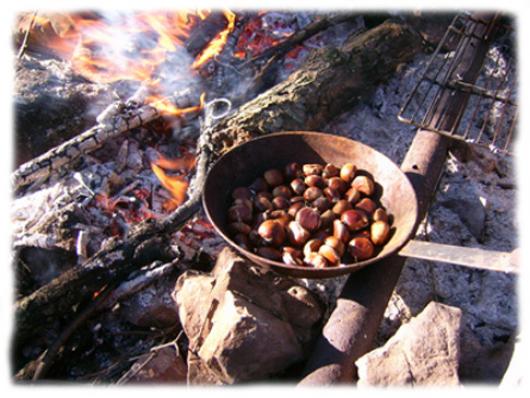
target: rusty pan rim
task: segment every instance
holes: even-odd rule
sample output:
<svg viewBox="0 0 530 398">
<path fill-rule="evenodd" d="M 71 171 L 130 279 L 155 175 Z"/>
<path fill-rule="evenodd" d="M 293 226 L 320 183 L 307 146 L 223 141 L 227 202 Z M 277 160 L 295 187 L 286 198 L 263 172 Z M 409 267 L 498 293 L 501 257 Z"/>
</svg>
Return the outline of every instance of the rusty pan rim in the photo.
<svg viewBox="0 0 530 398">
<path fill-rule="evenodd" d="M 303 135 L 332 137 L 336 139 L 340 139 L 349 142 L 353 142 L 379 154 L 396 167 L 401 177 L 402 182 L 407 185 L 414 200 L 411 206 L 413 206 L 414 219 L 409 230 L 399 241 L 395 243 L 393 248 L 386 253 L 363 261 L 347 264 L 342 264 L 336 267 L 322 268 L 313 268 L 302 266 L 294 266 L 286 264 L 282 262 L 270 260 L 244 249 L 231 239 L 214 220 L 207 204 L 206 192 L 203 188 L 202 199 L 203 208 L 208 219 L 216 231 L 223 239 L 227 243 L 238 252 L 245 257 L 258 265 L 269 267 L 284 275 L 313 279 L 322 279 L 335 277 L 355 272 L 369 265 L 375 264 L 388 257 L 397 254 L 411 239 L 418 221 L 418 205 L 417 196 L 412 184 L 407 176 L 395 162 L 379 151 L 368 145 L 356 140 L 346 137 L 330 133 L 311 131 L 281 131 L 253 138 L 233 148 L 217 159 L 210 169 L 205 180 L 204 187 L 207 187 L 212 170 L 220 164 L 225 156 L 237 156 L 237 152 L 242 151 L 244 146 L 254 144 L 256 141 L 267 140 L 290 135 Z"/>
</svg>

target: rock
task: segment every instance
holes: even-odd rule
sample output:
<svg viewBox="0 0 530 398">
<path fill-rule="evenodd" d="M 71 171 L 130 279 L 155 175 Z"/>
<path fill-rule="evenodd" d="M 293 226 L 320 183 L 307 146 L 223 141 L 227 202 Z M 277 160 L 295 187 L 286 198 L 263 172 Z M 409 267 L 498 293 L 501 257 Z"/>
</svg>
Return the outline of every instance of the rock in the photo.
<svg viewBox="0 0 530 398">
<path fill-rule="evenodd" d="M 224 384 L 214 373 L 209 370 L 208 366 L 204 363 L 200 357 L 190 350 L 188 353 L 188 376 L 187 381 L 188 385 L 222 385 Z"/>
<path fill-rule="evenodd" d="M 198 336 L 201 327 L 206 317 L 210 304 L 211 299 L 209 295 L 214 285 L 215 278 L 206 274 L 191 270 L 184 272 L 182 277 L 178 279 L 172 296 L 174 301 L 178 306 L 178 316 L 184 331 L 188 338 Z"/>
<path fill-rule="evenodd" d="M 185 360 L 181 357 L 178 351 L 172 346 L 167 346 L 144 355 L 133 364 L 131 371 L 133 375 L 127 381 L 127 383 L 186 383 L 187 377 L 187 368 Z"/>
<path fill-rule="evenodd" d="M 179 321 L 178 312 L 175 303 L 171 295 L 175 284 L 176 275 L 171 275 L 157 281 L 153 284 L 140 291 L 122 302 L 120 308 L 120 312 L 124 319 L 133 324 L 140 327 L 153 327 L 166 328 L 174 325 Z"/>
<path fill-rule="evenodd" d="M 195 271 L 186 271 L 177 281 L 174 296 L 177 303 L 181 323 L 190 343 L 189 347 L 188 364 L 190 370 L 188 380 L 190 384 L 231 384 L 248 381 L 263 380 L 269 376 L 280 372 L 303 359 L 318 327 L 323 314 L 322 304 L 307 289 L 286 278 L 280 277 L 276 274 L 251 265 L 227 247 L 220 254 L 211 274 L 202 274 Z"/>
<path fill-rule="evenodd" d="M 208 319 L 202 332 L 198 355 L 208 368 L 216 374 L 219 379 L 228 384 L 251 380 L 273 374 L 302 359 L 303 355 L 301 343 L 298 341 L 292 326 L 287 322 L 277 317 L 270 312 L 237 295 L 230 291 L 226 291 L 222 306 Z"/>
<path fill-rule="evenodd" d="M 431 301 L 420 315 L 401 327 L 395 335 L 389 339 L 385 345 L 368 353 L 356 361 L 359 379 L 358 386 L 435 385 L 458 385 L 459 338 L 461 323 L 461 309 Z"/>
</svg>

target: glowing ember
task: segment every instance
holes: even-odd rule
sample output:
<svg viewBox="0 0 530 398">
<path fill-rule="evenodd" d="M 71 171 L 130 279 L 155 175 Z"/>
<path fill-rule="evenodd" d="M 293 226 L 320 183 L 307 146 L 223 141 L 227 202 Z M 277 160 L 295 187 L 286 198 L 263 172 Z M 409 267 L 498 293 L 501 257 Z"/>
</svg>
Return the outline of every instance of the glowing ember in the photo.
<svg viewBox="0 0 530 398">
<path fill-rule="evenodd" d="M 281 41 L 278 38 L 272 37 L 268 31 L 264 28 L 262 15 L 260 15 L 253 19 L 246 24 L 238 39 L 234 53 L 235 58 L 244 59 L 249 57 L 253 57 L 261 53 L 265 50 L 276 45 Z"/>
<path fill-rule="evenodd" d="M 217 35 L 209 44 L 196 58 L 193 64 L 192 63 L 192 68 L 197 69 L 207 61 L 212 58 L 219 54 L 222 50 L 227 40 L 229 34 L 233 31 L 235 24 L 236 15 L 229 10 L 225 10 L 224 13 L 228 23 L 226 28 L 222 31 L 217 34 Z"/>
</svg>

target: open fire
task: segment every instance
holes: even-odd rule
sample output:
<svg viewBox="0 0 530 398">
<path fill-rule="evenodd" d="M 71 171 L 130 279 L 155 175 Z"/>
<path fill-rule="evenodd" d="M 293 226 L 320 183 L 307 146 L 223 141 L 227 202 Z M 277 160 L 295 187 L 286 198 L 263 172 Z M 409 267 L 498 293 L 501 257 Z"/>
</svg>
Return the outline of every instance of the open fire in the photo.
<svg viewBox="0 0 530 398">
<path fill-rule="evenodd" d="M 55 130 L 55 124 L 41 132 L 39 122 L 31 121 L 29 143 L 69 129 L 73 134 L 25 158 L 13 174 L 15 185 L 13 244 L 17 277 L 16 307 L 17 329 L 14 351 L 16 380 L 41 379 L 129 382 L 144 372 L 153 381 L 151 358 L 167 352 L 171 360 L 184 361 L 184 373 L 178 381 L 199 382 L 207 375 L 219 378 L 216 366 L 225 367 L 221 383 L 281 375 L 301 379 L 300 367 L 286 367 L 300 360 L 297 344 L 305 344 L 321 331 L 322 314 L 330 314 L 345 280 L 296 280 L 296 289 L 275 293 L 284 278 L 256 277 L 250 263 L 234 273 L 240 261 L 232 261 L 226 243 L 201 211 L 201 194 L 208 169 L 218 157 L 252 137 L 276 131 L 319 130 L 349 137 L 371 146 L 399 163 L 411 146 L 415 130 L 395 119 L 400 104 L 429 58 L 422 49 L 412 24 L 418 16 L 406 15 L 399 21 L 371 15 L 298 13 L 267 11 L 236 13 L 227 9 L 161 12 L 78 12 L 74 14 L 24 14 L 17 21 L 16 37 L 18 90 L 28 87 L 45 100 L 33 103 L 17 91 L 17 112 L 25 106 L 56 116 L 56 93 L 64 94 L 69 83 L 86 99 L 73 114 L 55 120 L 67 127 Z M 503 249 L 513 244 L 512 234 L 493 234 L 492 219 L 496 229 L 510 225 L 511 216 L 501 209 L 512 197 L 509 173 L 482 153 L 479 167 L 490 167 L 489 175 L 477 176 L 477 169 L 453 157 L 441 181 L 444 203 L 435 205 L 426 226 L 433 237 Z M 490 297 L 478 310 L 467 290 L 451 303 L 474 315 L 464 321 L 480 335 L 481 341 L 497 341 L 517 326 L 511 304 L 504 304 L 510 296 L 512 279 L 504 274 L 489 285 L 501 286 L 502 299 L 472 285 L 473 297 Z M 469 199 L 450 195 L 473 194 L 476 190 L 491 197 L 484 222 L 489 230 L 479 238 L 460 220 L 457 205 Z M 377 292 L 390 287 L 378 276 L 364 285 L 362 274 L 355 283 L 365 287 L 377 280 L 375 289 L 366 289 L 367 303 L 382 307 L 360 316 L 383 318 L 384 304 Z M 269 336 L 283 342 L 291 327 L 297 336 L 288 342 L 289 353 L 280 360 Z M 224 318 L 231 311 L 256 316 L 258 328 L 240 330 L 240 318 Z M 227 366 L 225 362 L 254 355 L 256 362 L 271 360 L 271 367 Z M 499 332 L 496 320 L 490 322 L 491 305 L 501 307 L 509 326 Z M 200 322 L 210 322 L 213 328 L 189 324 L 176 313 L 175 302 Z M 210 124 L 214 103 L 230 104 L 230 113 Z M 437 279 L 449 268 L 420 264 L 436 271 L 428 274 L 434 289 L 445 284 Z M 422 292 L 423 287 L 401 290 L 424 297 L 443 297 L 443 291 Z M 255 339 L 263 315 L 272 329 L 266 338 Z M 244 160 L 227 168 L 227 178 L 243 175 Z M 452 270 L 460 286 L 470 282 L 464 272 Z M 194 287 L 190 289 L 176 283 L 185 272 Z M 30 84 L 40 71 L 47 72 L 45 84 Z M 67 122 L 78 117 L 87 124 L 73 129 Z M 204 321 L 194 312 L 207 307 L 211 309 Z M 452 59 L 452 49 L 444 49 L 438 60 Z M 215 331 L 215 325 L 226 325 L 227 337 Z M 471 189 L 444 189 L 455 182 Z M 208 339 L 213 357 L 200 348 Z M 265 148 L 265 158 L 278 156 L 272 148 Z M 214 288 L 237 286 L 230 294 Z M 427 17 L 426 24 L 441 24 L 437 18 Z M 237 297 L 232 305 L 219 297 Z M 226 283 L 217 283 L 218 278 L 237 278 Z M 192 368 L 198 358 L 206 368 Z M 375 331 L 361 331 L 372 339 Z M 394 301 L 398 306 L 412 298 Z M 494 277 L 482 273 L 481 281 Z M 212 294 L 197 295 L 204 288 Z M 409 307 L 399 314 L 413 314 Z M 500 44 L 499 56 L 507 54 Z M 276 308 L 278 302 L 293 304 Z"/>
<path fill-rule="evenodd" d="M 200 21 L 204 21 L 211 14 L 210 10 L 185 11 L 166 13 L 154 13 L 150 12 L 99 16 L 95 15 L 76 14 L 65 16 L 48 16 L 35 15 L 33 21 L 27 17 L 20 22 L 20 29 L 28 29 L 31 22 L 35 29 L 50 29 L 51 25 L 62 23 L 62 30 L 56 28 L 58 34 L 43 37 L 41 44 L 63 59 L 70 61 L 74 72 L 95 83 L 110 84 L 121 81 L 138 82 L 146 91 L 144 102 L 169 117 L 178 118 L 189 113 L 198 113 L 204 106 L 205 92 L 201 94 L 200 103 L 185 107 L 179 107 L 168 98 L 168 93 L 175 80 L 195 79 L 199 69 L 221 52 L 235 24 L 236 15 L 228 9 L 222 13 L 226 19 L 226 24 L 196 57 L 190 65 L 190 56 L 183 54 L 185 41 Z M 161 156 L 150 165 L 162 185 L 171 193 L 172 197 L 164 202 L 163 209 L 167 212 L 171 211 L 184 202 L 188 183 L 185 176 L 194 168 L 195 158 L 193 154 L 187 153 L 182 158 L 170 159 Z M 153 213 L 142 206 L 142 211 L 127 218 L 131 221 L 140 221 L 145 218 L 153 217 Z M 99 197 L 99 201 L 107 211 L 114 212 L 120 201 L 103 200 Z M 170 175 L 163 170 L 181 171 L 181 175 Z M 181 70 L 181 76 L 170 76 L 175 69 Z M 184 68 L 174 63 L 188 63 Z"/>
</svg>

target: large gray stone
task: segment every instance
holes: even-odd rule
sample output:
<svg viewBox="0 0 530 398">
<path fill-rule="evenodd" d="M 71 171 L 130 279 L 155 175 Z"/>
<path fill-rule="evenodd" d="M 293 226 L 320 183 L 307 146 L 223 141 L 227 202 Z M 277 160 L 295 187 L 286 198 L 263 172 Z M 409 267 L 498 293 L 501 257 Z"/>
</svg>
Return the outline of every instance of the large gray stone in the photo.
<svg viewBox="0 0 530 398">
<path fill-rule="evenodd" d="M 222 251 L 211 275 L 190 271 L 184 273 L 177 281 L 174 296 L 183 328 L 190 342 L 188 360 L 189 373 L 187 381 L 191 384 L 231 384 L 242 382 L 263 380 L 286 369 L 303 358 L 320 325 L 324 309 L 310 291 L 290 280 L 251 265 L 227 248 Z"/>
<path fill-rule="evenodd" d="M 359 379 L 358 386 L 435 385 L 458 385 L 459 340 L 461 321 L 461 309 L 431 302 L 420 315 L 401 327 L 395 335 L 387 341 L 385 345 L 368 353 L 356 361 Z"/>
</svg>

